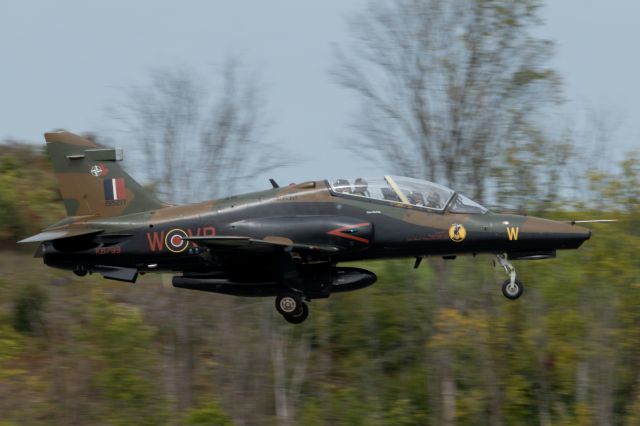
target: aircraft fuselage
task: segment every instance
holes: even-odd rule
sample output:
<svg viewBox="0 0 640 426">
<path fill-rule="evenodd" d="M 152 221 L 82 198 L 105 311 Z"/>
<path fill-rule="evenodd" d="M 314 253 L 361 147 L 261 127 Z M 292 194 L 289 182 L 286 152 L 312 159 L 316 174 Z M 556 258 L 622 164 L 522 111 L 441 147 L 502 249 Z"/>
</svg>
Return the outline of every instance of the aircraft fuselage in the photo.
<svg viewBox="0 0 640 426">
<path fill-rule="evenodd" d="M 316 181 L 313 188 L 288 187 L 191 205 L 169 207 L 164 209 L 100 220 L 90 220 L 75 225 L 106 230 L 86 241 L 87 246 L 78 251 L 78 241 L 66 248 L 63 239 L 45 243 L 44 260 L 50 266 L 74 270 L 81 266 L 91 271 L 92 265 L 104 265 L 148 271 L 185 271 L 205 273 L 224 269 L 224 262 L 220 263 L 216 257 L 224 256 L 224 252 L 212 255 L 207 247 L 192 241 L 185 241 L 184 237 L 244 236 L 259 240 L 336 247 L 335 253 L 318 256 L 333 263 L 371 259 L 416 256 L 450 256 L 473 253 L 508 253 L 515 257 L 523 254 L 552 252 L 556 250 L 578 248 L 590 235 L 590 230 L 567 223 L 519 215 L 487 213 L 481 215 L 433 212 L 414 207 L 384 204 L 370 200 L 360 200 L 334 196 L 323 181 Z"/>
</svg>

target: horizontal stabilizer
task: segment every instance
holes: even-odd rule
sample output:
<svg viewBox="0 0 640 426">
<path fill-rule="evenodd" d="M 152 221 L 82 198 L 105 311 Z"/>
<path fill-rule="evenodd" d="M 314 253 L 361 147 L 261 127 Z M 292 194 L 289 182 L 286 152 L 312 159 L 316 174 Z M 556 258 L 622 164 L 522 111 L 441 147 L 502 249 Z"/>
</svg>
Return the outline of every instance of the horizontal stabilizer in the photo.
<svg viewBox="0 0 640 426">
<path fill-rule="evenodd" d="M 267 240 L 259 240 L 248 237 L 234 236 L 192 236 L 190 237 L 185 237 L 184 240 L 191 241 L 204 245 L 212 249 L 227 249 L 264 250 L 283 249 L 291 251 L 304 252 L 320 252 L 328 254 L 337 252 L 339 249 L 335 247 L 303 244 L 294 243 L 290 241 L 286 241 L 277 239 Z"/>
<path fill-rule="evenodd" d="M 20 243 L 24 243 L 41 242 L 73 237 L 84 235 L 88 235 L 97 234 L 103 232 L 103 229 L 97 229 L 79 228 L 75 229 L 71 228 L 65 228 L 61 229 L 45 231 L 27 238 L 17 242 Z"/>
</svg>

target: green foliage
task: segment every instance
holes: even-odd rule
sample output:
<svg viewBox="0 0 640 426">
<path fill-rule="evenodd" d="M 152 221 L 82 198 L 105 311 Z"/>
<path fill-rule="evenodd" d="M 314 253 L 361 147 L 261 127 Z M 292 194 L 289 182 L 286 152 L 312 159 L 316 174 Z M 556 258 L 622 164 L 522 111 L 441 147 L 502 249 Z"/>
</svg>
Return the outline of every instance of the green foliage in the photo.
<svg viewBox="0 0 640 426">
<path fill-rule="evenodd" d="M 15 332 L 11 327 L 0 323 L 0 380 L 5 380 L 9 378 L 23 373 L 23 370 L 13 365 L 12 362 L 14 362 L 18 359 L 22 352 L 24 347 L 24 343 L 20 335 Z"/>
<path fill-rule="evenodd" d="M 331 392 L 329 404 L 331 408 L 329 413 L 325 412 L 325 419 L 331 424 L 346 426 L 353 426 L 379 423 L 376 418 L 376 414 L 378 410 L 375 406 L 378 405 L 375 401 L 371 401 L 366 399 L 361 390 L 350 387 L 341 386 Z"/>
<path fill-rule="evenodd" d="M 0 144 L 0 240 L 14 241 L 19 238 L 38 231 L 63 217 L 63 210 L 52 169 L 48 159 L 42 152 L 29 145 L 16 143 L 10 144 Z"/>
<path fill-rule="evenodd" d="M 631 213 L 636 213 L 640 212 L 640 151 L 637 151 L 628 153 L 626 158 L 621 162 L 619 173 L 609 173 L 598 171 L 591 171 L 588 176 L 590 185 L 591 201 L 591 205 L 596 208 L 609 211 L 616 210 Z M 638 215 L 635 217 L 637 224 Z"/>
<path fill-rule="evenodd" d="M 590 225 L 594 235 L 577 251 L 559 252 L 558 259 L 515 263 L 526 288 L 523 298 L 514 302 L 503 299 L 498 286 L 505 279 L 501 269 L 492 269 L 488 256 L 462 257 L 454 261 L 426 260 L 418 270 L 412 269 L 413 259 L 367 263 L 359 265 L 377 272 L 380 280 L 370 288 L 313 302 L 310 320 L 297 327 L 279 323 L 270 300 L 242 300 L 175 290 L 147 276 L 135 286 L 72 277 L 44 287 L 30 284 L 68 275 L 41 267 L 41 260 L 5 252 L 0 261 L 7 278 L 0 283 L 0 421 L 27 424 L 195 425 L 278 424 L 274 398 L 274 344 L 284 348 L 284 393 L 288 399 L 288 423 L 311 425 L 443 425 L 444 379 L 451 378 L 454 422 L 459 425 L 518 424 L 535 425 L 638 424 L 640 417 L 640 239 L 640 158 L 631 153 L 616 173 L 593 174 L 590 184 L 591 205 L 605 209 L 553 210 L 554 202 L 536 204 L 545 217 L 563 220 L 582 218 L 616 218 L 620 222 Z M 39 226 L 55 197 L 55 191 L 35 196 L 33 178 L 49 179 L 38 153 L 27 148 L 24 160 L 13 147 L 0 153 L 0 227 L 5 238 Z M 570 151 L 558 152 L 556 164 L 548 165 L 541 154 L 545 145 L 530 145 L 526 151 L 508 150 L 509 159 L 499 178 L 506 180 L 504 193 L 517 206 L 529 204 L 526 193 L 546 194 L 545 184 L 530 181 L 542 170 L 566 163 Z M 175 403 L 186 389 L 193 395 L 181 405 Z M 99 287 L 86 286 L 86 281 L 99 283 Z M 22 217 L 14 212 L 34 212 Z M 298 394 L 292 383 L 300 381 Z"/>
<path fill-rule="evenodd" d="M 392 401 L 385 415 L 383 423 L 386 426 L 410 426 L 420 424 L 424 424 L 425 418 L 416 411 L 416 407 L 412 403 L 412 401 L 406 398 L 402 398 L 397 400 Z"/>
<path fill-rule="evenodd" d="M 522 69 L 513 74 L 513 79 L 512 84 L 515 86 L 524 86 L 532 83 L 538 80 L 546 80 L 554 78 L 555 74 L 550 70 L 544 70 L 540 71 L 532 69 Z"/>
<path fill-rule="evenodd" d="M 229 426 L 234 424 L 217 402 L 213 401 L 207 401 L 198 406 L 187 411 L 184 417 L 184 421 L 181 423 L 185 426 Z"/>
<path fill-rule="evenodd" d="M 323 420 L 322 411 L 319 402 L 314 398 L 310 397 L 302 408 L 300 412 L 300 423 L 309 426 L 321 426 L 324 424 Z"/>
<path fill-rule="evenodd" d="M 138 308 L 111 302 L 95 291 L 89 310 L 90 319 L 81 334 L 88 344 L 90 357 L 96 362 L 95 388 L 106 402 L 107 409 L 105 415 L 111 425 L 121 425 L 136 424 L 143 425 L 156 425 L 164 423 L 162 400 L 158 396 L 158 389 L 153 379 L 155 357 L 152 345 L 154 330 L 151 326 L 146 325 Z"/>
<path fill-rule="evenodd" d="M 34 284 L 30 284 L 23 287 L 21 287 L 14 302 L 12 322 L 15 330 L 25 333 L 31 333 L 39 330 L 43 330 L 45 325 L 44 312 L 47 299 L 46 293 L 41 287 Z"/>
<path fill-rule="evenodd" d="M 568 189 L 575 189 L 569 172 L 576 157 L 575 147 L 567 140 L 553 140 L 548 138 L 536 127 L 521 125 L 518 129 L 517 135 L 514 142 L 504 148 L 501 152 L 501 159 L 494 164 L 491 173 L 497 184 L 496 203 L 501 211 L 507 208 L 513 208 L 522 211 L 543 211 L 566 206 Z"/>
</svg>

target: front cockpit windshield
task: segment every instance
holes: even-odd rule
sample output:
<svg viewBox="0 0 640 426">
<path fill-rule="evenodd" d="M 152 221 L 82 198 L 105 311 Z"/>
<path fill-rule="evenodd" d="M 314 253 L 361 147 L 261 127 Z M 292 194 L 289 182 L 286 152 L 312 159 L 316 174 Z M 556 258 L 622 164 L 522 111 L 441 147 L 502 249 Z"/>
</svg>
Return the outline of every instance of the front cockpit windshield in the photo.
<svg viewBox="0 0 640 426">
<path fill-rule="evenodd" d="M 427 181 L 412 178 L 395 176 L 385 176 L 380 178 L 335 179 L 331 183 L 331 191 L 338 195 L 345 195 L 365 198 L 420 207 L 432 210 L 443 211 L 451 204 L 450 211 L 457 213 L 464 213 L 481 214 L 487 211 L 484 207 L 446 187 Z"/>
<path fill-rule="evenodd" d="M 481 214 L 485 214 L 488 210 L 486 208 L 463 195 L 458 193 L 452 203 L 450 209 L 451 212 L 456 213 Z"/>
</svg>

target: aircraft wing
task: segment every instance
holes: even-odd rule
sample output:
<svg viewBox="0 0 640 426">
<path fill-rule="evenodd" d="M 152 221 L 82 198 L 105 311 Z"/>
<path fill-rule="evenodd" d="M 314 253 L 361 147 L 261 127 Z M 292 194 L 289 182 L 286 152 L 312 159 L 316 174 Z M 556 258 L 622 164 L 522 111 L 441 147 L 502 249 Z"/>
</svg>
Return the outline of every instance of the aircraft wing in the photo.
<svg viewBox="0 0 640 426">
<path fill-rule="evenodd" d="M 218 249 L 229 249 L 253 251 L 273 251 L 281 249 L 298 252 L 309 252 L 321 254 L 331 254 L 340 250 L 336 247 L 304 244 L 294 243 L 287 239 L 281 238 L 261 239 L 254 239 L 249 237 L 233 236 L 192 236 L 190 237 L 185 237 L 184 240 L 194 242 L 208 247 L 213 250 Z"/>
<path fill-rule="evenodd" d="M 24 243 L 41 242 L 66 238 L 74 237 L 84 235 L 89 235 L 101 233 L 105 230 L 100 229 L 80 228 L 62 228 L 59 229 L 44 231 L 40 233 L 19 241 L 17 243 Z"/>
</svg>

